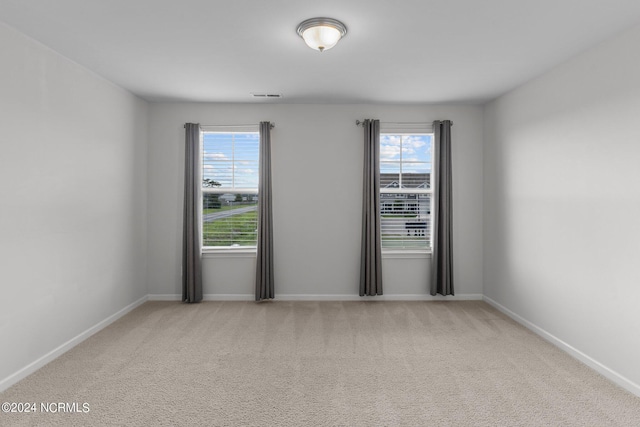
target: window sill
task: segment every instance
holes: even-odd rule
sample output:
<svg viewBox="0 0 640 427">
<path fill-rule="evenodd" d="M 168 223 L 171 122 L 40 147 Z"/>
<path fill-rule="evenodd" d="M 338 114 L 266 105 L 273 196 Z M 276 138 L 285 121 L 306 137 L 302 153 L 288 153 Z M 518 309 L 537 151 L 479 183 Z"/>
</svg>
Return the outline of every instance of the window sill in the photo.
<svg viewBox="0 0 640 427">
<path fill-rule="evenodd" d="M 257 254 L 257 249 L 233 249 L 226 248 L 222 249 L 202 249 L 202 258 L 255 258 Z M 382 259 L 429 259 L 432 255 L 431 251 L 423 250 L 382 250 Z"/>
<path fill-rule="evenodd" d="M 382 250 L 382 258 L 385 259 L 429 259 L 432 255 L 431 251 L 425 250 Z"/>
<path fill-rule="evenodd" d="M 225 248 L 221 248 L 217 249 L 202 249 L 202 259 L 213 258 L 256 258 L 257 252 L 256 248 L 237 249 Z"/>
</svg>

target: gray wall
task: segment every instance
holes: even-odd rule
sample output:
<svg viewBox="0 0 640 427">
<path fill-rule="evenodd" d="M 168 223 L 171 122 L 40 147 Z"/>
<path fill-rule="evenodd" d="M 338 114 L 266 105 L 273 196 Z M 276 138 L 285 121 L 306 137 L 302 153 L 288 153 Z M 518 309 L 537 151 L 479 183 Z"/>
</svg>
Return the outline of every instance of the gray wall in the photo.
<svg viewBox="0 0 640 427">
<path fill-rule="evenodd" d="M 594 48 L 533 81 L 487 105 L 485 111 L 484 191 L 484 294 L 522 318 L 538 326 L 570 347 L 636 384 L 640 384 L 640 187 L 640 54 L 640 26 L 621 36 Z"/>
<path fill-rule="evenodd" d="M 457 225 L 454 230 L 456 262 L 456 294 L 482 294 L 482 109 L 478 106 L 422 106 L 225 104 L 163 103 L 150 105 L 149 186 L 149 293 L 159 295 L 180 295 L 180 262 L 181 240 L 184 122 L 198 122 L 204 124 L 247 124 L 267 120 L 277 123 L 272 133 L 272 148 L 276 294 L 307 297 L 348 296 L 357 294 L 359 275 L 363 133 L 355 124 L 356 119 L 378 118 L 383 121 L 422 122 L 446 118 L 454 121 L 454 214 Z M 212 295 L 253 295 L 255 256 L 206 256 L 204 263 L 204 293 Z M 429 259 L 423 258 L 384 259 L 385 293 L 389 295 L 427 295 Z"/>
<path fill-rule="evenodd" d="M 0 291 L 0 390 L 4 379 L 146 295 L 146 191 L 147 107 L 146 103 L 19 33 L 0 23 L 0 148 Z"/>
</svg>

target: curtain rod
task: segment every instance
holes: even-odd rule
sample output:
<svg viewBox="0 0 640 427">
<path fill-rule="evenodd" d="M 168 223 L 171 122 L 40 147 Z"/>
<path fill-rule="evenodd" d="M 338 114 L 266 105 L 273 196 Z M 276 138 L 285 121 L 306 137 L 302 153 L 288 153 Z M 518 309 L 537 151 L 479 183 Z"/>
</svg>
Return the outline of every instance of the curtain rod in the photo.
<svg viewBox="0 0 640 427">
<path fill-rule="evenodd" d="M 432 122 L 380 122 L 381 124 L 402 125 L 431 125 L 434 123 Z M 364 121 L 358 120 L 356 120 L 356 126 L 362 126 L 364 125 Z M 451 122 L 452 127 L 453 126 L 453 122 Z"/>
<path fill-rule="evenodd" d="M 253 123 L 251 124 L 238 124 L 232 125 L 212 124 L 200 124 L 201 127 L 222 127 L 226 128 L 243 127 L 249 127 L 254 126 L 258 127 L 259 125 L 260 124 Z M 270 127 L 272 130 L 275 126 L 275 123 L 270 123 Z M 185 126 L 182 127 L 186 127 L 186 124 Z"/>
</svg>

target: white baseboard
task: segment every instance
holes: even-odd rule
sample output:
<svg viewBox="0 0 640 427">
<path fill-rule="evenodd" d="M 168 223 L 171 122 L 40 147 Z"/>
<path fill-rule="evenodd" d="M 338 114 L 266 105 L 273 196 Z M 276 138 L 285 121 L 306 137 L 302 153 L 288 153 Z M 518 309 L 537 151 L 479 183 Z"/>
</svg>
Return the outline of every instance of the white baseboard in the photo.
<svg viewBox="0 0 640 427">
<path fill-rule="evenodd" d="M 640 397 L 640 385 L 637 384 L 616 372 L 584 353 L 558 338 L 524 318 L 490 298 L 484 295 L 483 300 L 495 308 L 559 348 L 583 363 L 621 387 L 639 397 Z"/>
<path fill-rule="evenodd" d="M 276 294 L 275 301 L 377 301 L 442 301 L 483 300 L 483 294 L 463 294 L 445 297 L 440 295 L 435 296 L 420 294 L 394 294 L 369 297 L 370 296 L 360 297 L 359 295 L 339 294 Z M 252 294 L 205 294 L 202 301 L 253 301 L 256 297 Z M 148 294 L 148 301 L 181 301 L 181 295 L 179 294 Z"/>
<path fill-rule="evenodd" d="M 482 294 L 464 294 L 444 297 L 440 295 L 434 296 L 422 294 L 393 294 L 374 296 L 364 296 L 343 294 L 315 295 L 286 294 L 276 295 L 276 301 L 365 301 L 439 301 L 482 300 Z"/>
<path fill-rule="evenodd" d="M 148 296 L 148 300 L 151 301 L 181 301 L 183 295 L 179 294 L 149 294 Z"/>
<path fill-rule="evenodd" d="M 105 319 L 56 348 L 13 374 L 0 381 L 0 392 L 2 392 L 55 359 L 99 331 L 103 329 L 142 304 L 148 300 L 148 296 L 145 296 L 132 303 Z"/>
<path fill-rule="evenodd" d="M 255 296 L 251 294 L 204 294 L 203 297 L 203 301 L 251 301 L 255 299 Z M 182 295 L 180 294 L 148 294 L 148 301 L 182 301 Z"/>
</svg>

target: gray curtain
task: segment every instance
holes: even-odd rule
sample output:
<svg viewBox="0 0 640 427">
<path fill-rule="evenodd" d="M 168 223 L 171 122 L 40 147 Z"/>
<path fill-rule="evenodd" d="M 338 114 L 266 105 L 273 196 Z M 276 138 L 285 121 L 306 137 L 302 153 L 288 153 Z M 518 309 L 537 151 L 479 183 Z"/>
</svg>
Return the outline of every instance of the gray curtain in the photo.
<svg viewBox="0 0 640 427">
<path fill-rule="evenodd" d="M 199 124 L 186 123 L 185 128 L 185 168 L 184 191 L 183 232 L 182 283 L 182 301 L 189 303 L 201 302 L 203 295 L 201 265 L 201 225 L 199 220 L 200 192 L 201 183 L 200 176 L 200 128 Z"/>
<path fill-rule="evenodd" d="M 364 123 L 364 159 L 363 194 L 362 227 L 360 284 L 359 296 L 383 295 L 382 282 L 381 253 L 380 218 L 380 201 L 379 190 L 380 162 L 379 156 L 380 148 L 380 121 L 366 119 Z"/>
<path fill-rule="evenodd" d="M 433 202 L 433 211 L 432 216 L 433 228 L 431 284 L 430 289 L 430 294 L 454 295 L 453 270 L 452 229 L 452 168 L 451 145 L 451 120 L 433 121 L 434 136 L 433 155 L 435 169 L 434 173 Z"/>
<path fill-rule="evenodd" d="M 270 132 L 271 126 L 270 122 L 260 122 L 260 155 L 258 198 L 258 225 L 257 248 L 256 278 L 255 301 L 274 298 L 273 245 L 272 197 L 271 172 L 271 143 Z"/>
</svg>

